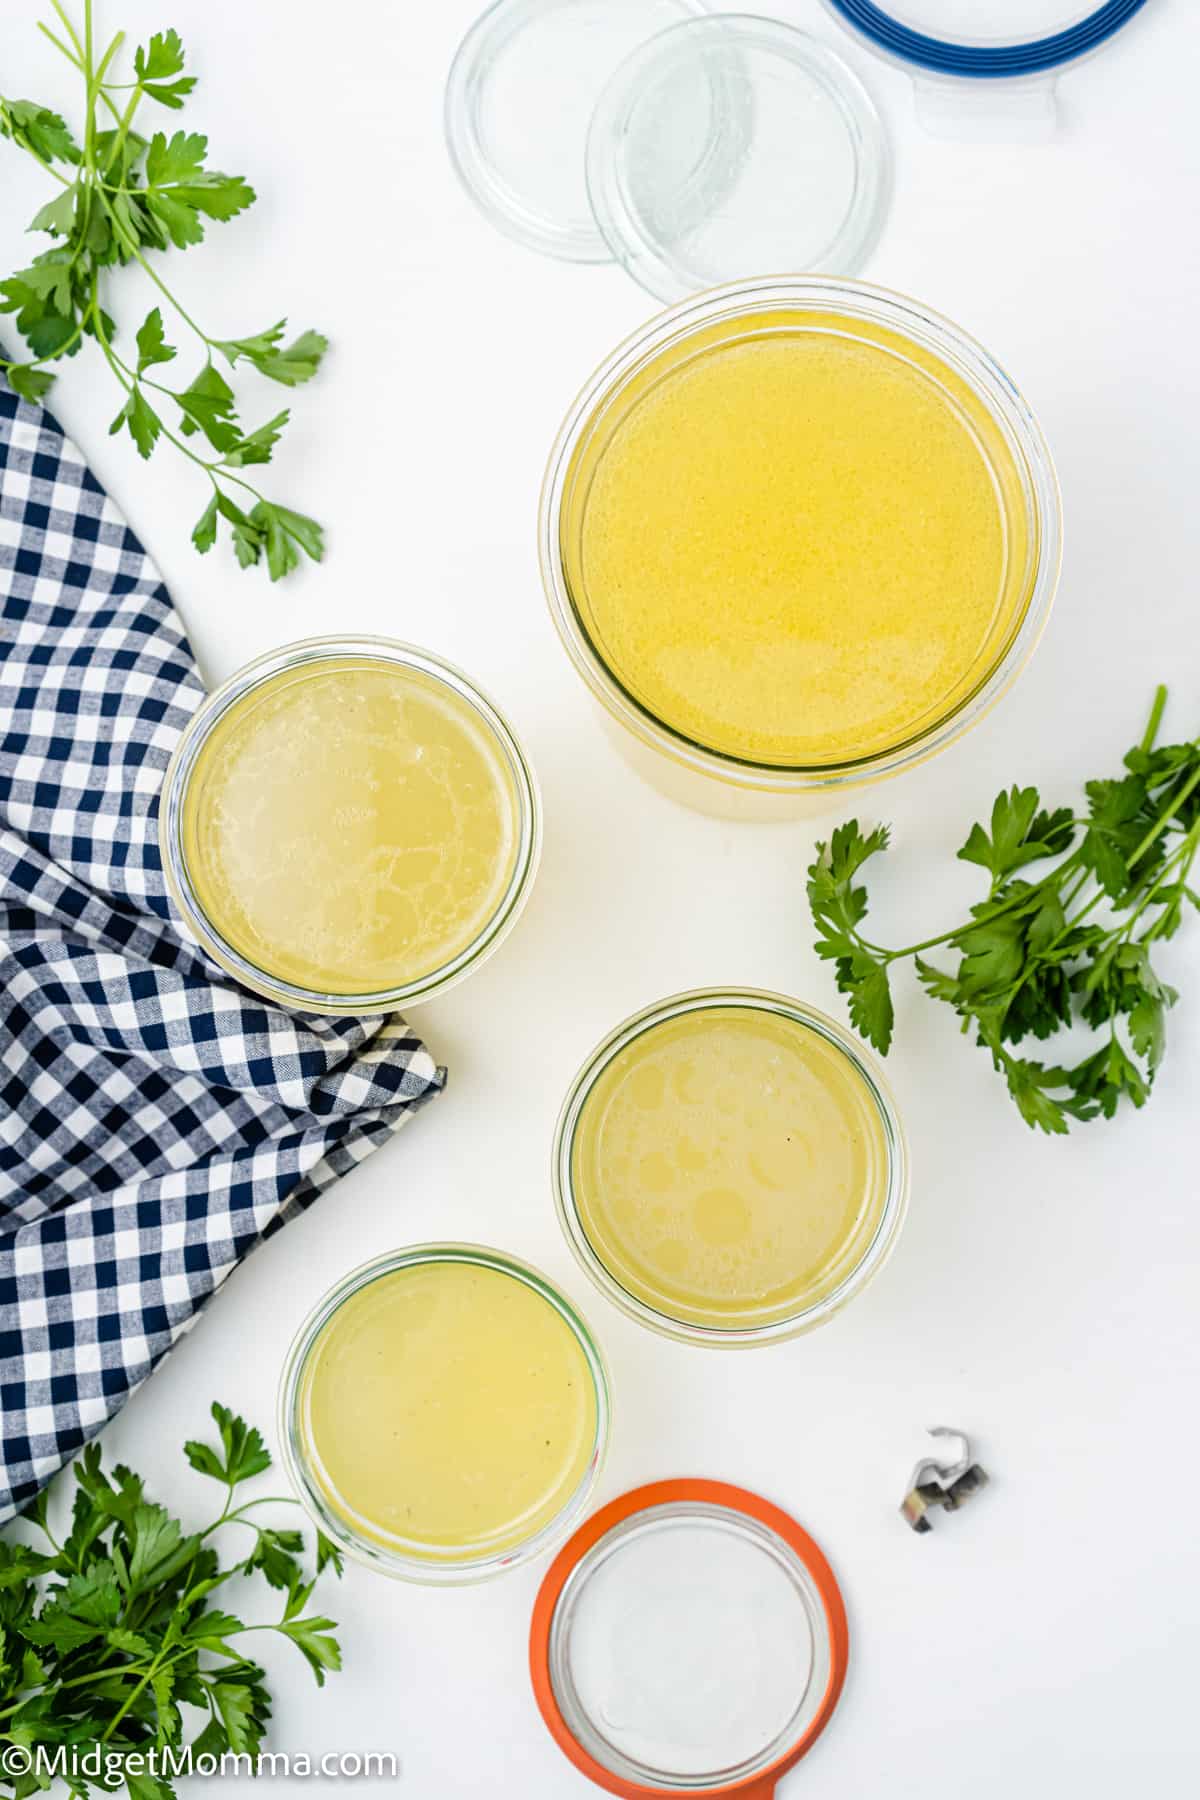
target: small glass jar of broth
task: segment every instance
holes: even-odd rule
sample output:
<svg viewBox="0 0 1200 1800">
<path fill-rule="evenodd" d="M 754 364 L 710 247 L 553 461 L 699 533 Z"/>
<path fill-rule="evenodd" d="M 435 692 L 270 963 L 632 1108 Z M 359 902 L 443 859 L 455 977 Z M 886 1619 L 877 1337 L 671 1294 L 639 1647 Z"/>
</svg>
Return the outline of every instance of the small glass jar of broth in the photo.
<svg viewBox="0 0 1200 1800">
<path fill-rule="evenodd" d="M 379 1013 L 442 991 L 478 967 L 511 930 L 530 892 L 540 848 L 540 805 L 533 771 L 516 736 L 497 708 L 463 673 L 425 650 L 377 637 L 328 638 L 288 645 L 247 665 L 207 699 L 185 730 L 166 774 L 159 836 L 167 884 L 189 928 L 212 958 L 247 987 L 284 1006 L 327 1012 Z"/>
<path fill-rule="evenodd" d="M 854 280 L 802 275 L 731 284 L 680 302 L 631 336 L 596 370 L 572 405 L 549 458 L 539 523 L 541 569 L 553 619 L 571 662 L 601 706 L 622 754 L 653 784 L 701 812 L 769 820 L 825 809 L 844 791 L 902 771 L 952 743 L 1004 693 L 1028 660 L 1049 614 L 1060 565 L 1060 499 L 1051 455 L 1031 411 L 1005 370 L 959 328 L 914 300 Z"/>
<path fill-rule="evenodd" d="M 539 1555 L 580 1523 L 608 1447 L 609 1383 L 603 1357 L 584 1319 L 559 1290 L 530 1265 L 501 1252 L 469 1244 L 425 1244 L 387 1254 L 351 1272 L 319 1301 L 296 1335 L 281 1379 L 279 1428 L 285 1463 L 299 1497 L 323 1532 L 354 1558 L 386 1574 L 425 1584 L 466 1583 L 495 1575 Z"/>
<path fill-rule="evenodd" d="M 730 1347 L 768 1343 L 813 1329 L 858 1295 L 887 1259 L 897 1239 L 908 1201 L 908 1156 L 897 1109 L 875 1060 L 831 1019 L 791 998 L 755 989 L 702 989 L 669 998 L 624 1022 L 594 1050 L 571 1086 L 557 1125 L 552 1174 L 560 1222 L 577 1259 L 599 1289 L 630 1317 L 666 1335 L 694 1343 Z"/>
</svg>

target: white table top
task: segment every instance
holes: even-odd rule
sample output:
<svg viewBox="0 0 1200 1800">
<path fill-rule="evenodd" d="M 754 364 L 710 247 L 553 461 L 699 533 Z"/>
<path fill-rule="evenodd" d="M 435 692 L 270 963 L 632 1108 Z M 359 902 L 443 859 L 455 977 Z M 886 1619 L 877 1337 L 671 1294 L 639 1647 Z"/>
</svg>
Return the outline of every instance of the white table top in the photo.
<svg viewBox="0 0 1200 1800">
<path fill-rule="evenodd" d="M 274 1433 L 276 1373 L 299 1316 L 350 1265 L 407 1240 L 490 1240 L 540 1264 L 586 1308 L 612 1360 L 616 1428 L 598 1499 L 669 1474 L 705 1474 L 753 1487 L 795 1513 L 824 1546 L 842 1580 L 853 1632 L 851 1676 L 834 1725 L 779 1791 L 837 1800 L 957 1793 L 1124 1800 L 1132 1785 L 1182 1800 L 1200 1776 L 1195 1730 L 1197 1265 L 1200 1255 L 1194 1121 L 1200 1054 L 1200 929 L 1195 921 L 1163 958 L 1183 997 L 1150 1109 L 1052 1142 L 1025 1129 L 981 1054 L 966 1053 L 952 1018 L 903 981 L 890 1071 L 911 1133 L 916 1175 L 910 1219 L 896 1256 L 871 1291 L 815 1336 L 748 1355 L 722 1355 L 658 1341 L 591 1292 L 558 1233 L 547 1178 L 551 1129 L 567 1080 L 592 1044 L 626 1013 L 674 990 L 726 980 L 785 989 L 843 1016 L 828 970 L 814 957 L 802 883 L 815 828 L 730 826 L 681 811 L 640 783 L 615 755 L 552 632 L 535 567 L 534 516 L 545 455 L 569 398 L 600 356 L 655 307 L 620 270 L 547 262 L 494 233 L 457 186 L 442 143 L 442 80 L 476 0 L 415 5 L 127 0 L 98 10 L 136 38 L 170 21 L 194 48 L 203 85 L 181 122 L 211 132 L 216 165 L 245 171 L 263 196 L 253 214 L 171 265 L 199 314 L 237 335 L 280 315 L 328 330 L 335 347 L 320 382 L 295 396 L 296 422 L 270 490 L 329 523 L 328 562 L 277 588 L 186 539 L 204 498 L 183 462 L 104 435 L 117 401 L 90 355 L 69 366 L 53 401 L 163 568 L 211 679 L 283 640 L 350 626 L 415 639 L 461 663 L 495 694 L 527 741 L 545 788 L 546 846 L 540 881 L 518 932 L 478 977 L 416 1016 L 452 1076 L 448 1095 L 247 1265 L 106 1437 L 183 1515 L 208 1501 L 178 1451 L 219 1396 Z M 1061 470 L 1068 530 L 1064 578 L 1048 635 L 1012 696 L 952 753 L 859 803 L 895 825 L 895 848 L 874 887 L 888 928 L 952 921 L 975 887 L 953 852 L 1001 784 L 1032 779 L 1057 803 L 1112 766 L 1138 733 L 1156 680 L 1174 683 L 1169 726 L 1196 731 L 1200 259 L 1194 217 L 1200 162 L 1195 96 L 1200 20 L 1185 0 L 1159 0 L 1101 55 L 1062 78 L 1060 135 L 1046 146 L 947 145 L 920 134 L 909 79 L 848 39 L 816 0 L 776 0 L 770 8 L 840 47 L 879 99 L 895 144 L 895 204 L 866 276 L 917 295 L 963 323 L 1007 363 L 1040 413 Z M 347 1669 L 319 1695 L 286 1644 L 266 1652 L 278 1701 L 269 1745 L 294 1752 L 396 1750 L 411 1800 L 582 1800 L 592 1790 L 555 1749 L 534 1708 L 524 1654 L 537 1565 L 476 1589 L 429 1592 L 352 1569 L 321 1596 L 340 1623 Z M 895 1512 L 927 1423 L 967 1427 L 995 1484 L 970 1510 L 916 1541 Z M 68 98 L 29 8 L 5 34 L 6 87 Z M 37 186 L 4 155 L 0 249 L 12 269 Z"/>
</svg>

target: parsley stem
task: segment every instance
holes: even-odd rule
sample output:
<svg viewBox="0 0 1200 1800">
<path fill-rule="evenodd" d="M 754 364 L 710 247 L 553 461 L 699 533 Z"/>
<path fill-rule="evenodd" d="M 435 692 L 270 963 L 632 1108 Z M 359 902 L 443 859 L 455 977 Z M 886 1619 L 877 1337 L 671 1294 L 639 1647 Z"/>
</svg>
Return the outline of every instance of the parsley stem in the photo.
<svg viewBox="0 0 1200 1800">
<path fill-rule="evenodd" d="M 91 153 L 95 132 L 95 89 L 93 71 L 94 44 L 93 39 L 93 17 L 92 0 L 84 0 L 84 46 L 83 50 L 85 78 L 87 82 L 87 116 L 85 124 L 85 155 L 89 171 L 93 170 Z M 56 7 L 62 17 L 62 8 Z"/>
<path fill-rule="evenodd" d="M 162 280 L 141 252 L 137 242 L 106 197 L 108 192 L 134 192 L 120 187 L 109 188 L 106 184 L 101 193 L 101 201 L 116 233 L 120 237 L 132 259 L 136 261 L 176 312 L 209 349 L 213 341 L 192 318 Z"/>
<path fill-rule="evenodd" d="M 1142 752 L 1147 753 L 1152 749 L 1160 726 L 1168 695 L 1167 687 L 1160 683 L 1156 690 L 1151 712 L 1140 746 Z"/>
<path fill-rule="evenodd" d="M 164 1667 L 190 1653 L 192 1646 L 183 1644 L 163 1664 L 162 1653 L 150 1665 L 136 1658 L 126 1663 L 111 1667 L 94 1667 L 85 1673 L 54 1682 L 52 1691 L 56 1692 L 93 1685 L 99 1681 L 144 1674 L 153 1675 L 156 1663 Z M 28 1696 L 24 1695 L 16 1701 L 0 1710 L 0 1720 L 8 1718 L 26 1704 Z M 102 1660 L 105 1655 L 122 1654 L 109 1649 L 100 1653 Z M 49 1685 L 44 1683 L 43 1690 Z"/>
<path fill-rule="evenodd" d="M 271 1504 L 299 1505 L 293 1496 L 269 1495 L 245 1503 L 233 1510 L 228 1510 L 228 1500 L 224 1511 L 200 1536 L 201 1542 L 221 1526 L 228 1523 L 245 1523 L 252 1529 L 258 1529 L 252 1522 L 244 1519 L 242 1515 L 253 1507 Z M 231 1487 L 229 1494 L 230 1499 L 233 1491 Z"/>
<path fill-rule="evenodd" d="M 1123 927 L 1122 936 L 1129 937 L 1136 922 L 1150 905 L 1161 902 L 1162 890 L 1168 884 L 1167 877 L 1182 867 L 1186 874 L 1195 859 L 1200 842 L 1200 823 L 1198 823 L 1164 862 L 1153 885 L 1149 888 Z"/>
<path fill-rule="evenodd" d="M 78 56 L 51 31 L 44 21 L 39 20 L 36 27 L 72 65 L 82 71 L 84 65 Z"/>
<path fill-rule="evenodd" d="M 1090 871 L 1084 868 L 1077 871 L 1078 878 L 1069 887 L 1067 892 L 1060 895 L 1061 903 L 1065 913 L 1086 885 L 1090 877 Z"/>
<path fill-rule="evenodd" d="M 76 48 L 72 50 L 58 38 L 43 21 L 36 21 L 37 28 L 72 65 L 86 75 L 86 70 L 83 58 L 83 49 L 75 32 L 68 14 L 57 4 L 57 0 L 52 0 L 55 10 L 65 26 L 72 41 Z M 102 97 L 115 118 L 119 117 L 116 109 L 106 93 L 102 93 Z"/>
<path fill-rule="evenodd" d="M 1160 816 L 1130 856 L 1127 864 L 1132 868 L 1152 845 L 1200 783 L 1200 765 L 1193 772 L 1171 805 Z"/>
<path fill-rule="evenodd" d="M 854 935 L 862 947 L 873 955 L 882 958 L 888 963 L 917 955 L 928 949 L 955 942 L 979 924 L 1000 917 L 1029 903 L 1028 891 L 1011 896 L 1008 900 L 989 908 L 985 920 L 975 919 L 924 941 L 895 950 L 889 950 L 864 938 L 856 931 Z M 1073 867 L 1077 867 L 1076 854 L 1066 861 L 1056 875 L 1060 877 Z"/>
<path fill-rule="evenodd" d="M 121 154 L 134 117 L 141 100 L 143 91 L 140 82 L 134 84 L 134 91 L 124 112 L 120 117 L 112 146 L 105 163 L 102 175 L 106 176 Z"/>
<path fill-rule="evenodd" d="M 109 45 L 96 71 L 94 86 L 98 98 L 103 86 L 105 75 L 113 59 L 126 39 L 124 32 L 118 32 Z"/>
<path fill-rule="evenodd" d="M 100 1742 L 104 1743 L 108 1741 L 117 1727 L 153 1677 L 159 1670 L 162 1663 L 163 1652 L 160 1652 L 118 1709 L 101 1735 Z"/>
<path fill-rule="evenodd" d="M 80 61 L 81 68 L 85 54 L 84 46 L 81 42 L 70 17 L 60 0 L 51 0 L 52 7 L 66 31 Z M 85 0 L 85 18 L 90 26 L 91 0 Z"/>
<path fill-rule="evenodd" d="M 75 226 L 78 246 L 85 242 L 89 234 L 94 190 L 95 164 L 94 150 L 96 133 L 96 92 L 93 71 L 93 44 L 91 0 L 87 0 L 85 7 L 85 26 L 84 73 L 86 88 L 82 186 L 81 200 L 77 204 L 77 218 Z"/>
<path fill-rule="evenodd" d="M 180 1646 L 173 1646 L 170 1651 L 164 1646 L 145 1669 L 137 1683 L 109 1723 L 99 1742 L 107 1742 L 121 1721 L 155 1675 L 194 1652 L 195 1645 L 185 1643 Z M 133 1670 L 118 1670 L 111 1673 L 122 1674 Z M 238 1634 L 251 1628 L 242 1626 Z"/>
<path fill-rule="evenodd" d="M 256 500 L 264 500 L 261 491 L 230 469 L 221 461 L 210 461 L 199 455 L 183 439 L 160 420 L 161 435 L 194 464 L 206 472 L 217 490 L 221 481 L 235 484 L 254 496 Z M 94 277 L 90 315 L 96 328 L 97 339 L 112 371 L 128 395 L 139 385 L 139 378 L 113 348 L 101 321 Z M 176 398 L 172 391 L 150 381 L 159 391 L 172 398 Z"/>
<path fill-rule="evenodd" d="M 15 360 L 10 361 L 0 358 L 0 368 L 9 369 L 21 367 L 33 369 L 57 360 L 68 353 L 83 335 L 83 325 L 79 323 L 65 342 L 55 350 L 45 355 L 22 362 Z"/>
<path fill-rule="evenodd" d="M 279 1504 L 294 1506 L 300 1504 L 293 1495 L 268 1495 L 244 1503 L 232 1512 L 227 1515 L 227 1521 L 238 1520 L 245 1512 L 254 1508 L 270 1504 Z"/>
</svg>

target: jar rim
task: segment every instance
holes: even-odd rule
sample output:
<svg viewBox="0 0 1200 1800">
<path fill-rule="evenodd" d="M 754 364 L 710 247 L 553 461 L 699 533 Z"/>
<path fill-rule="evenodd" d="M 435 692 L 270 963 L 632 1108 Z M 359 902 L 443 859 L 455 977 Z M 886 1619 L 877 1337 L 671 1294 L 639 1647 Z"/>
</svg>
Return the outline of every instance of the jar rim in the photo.
<svg viewBox="0 0 1200 1800">
<path fill-rule="evenodd" d="M 1039 423 L 1012 379 L 978 341 L 949 319 L 901 292 L 847 277 L 806 275 L 764 277 L 709 289 L 660 312 L 628 336 L 599 365 L 575 397 L 551 449 L 540 497 L 539 556 L 543 585 L 554 625 L 572 664 L 605 710 L 634 736 L 677 763 L 736 787 L 791 794 L 850 787 L 887 777 L 923 761 L 962 736 L 995 705 L 1024 669 L 1047 623 L 1058 582 L 1062 552 L 1062 499 L 1053 460 Z M 971 389 L 1005 437 L 1026 494 L 1035 546 L 1027 603 L 1010 640 L 979 681 L 947 715 L 895 745 L 856 758 L 828 764 L 778 764 L 735 756 L 689 737 L 652 712 L 628 691 L 595 647 L 578 614 L 563 567 L 560 529 L 569 473 L 576 454 L 599 410 L 657 357 L 706 328 L 788 308 L 838 313 L 884 327 L 934 355 Z"/>
<path fill-rule="evenodd" d="M 1045 28 L 1014 40 L 1005 32 L 991 42 L 919 28 L 905 21 L 895 6 L 883 7 L 874 0 L 826 0 L 831 9 L 872 48 L 903 66 L 958 80 L 1019 80 L 1051 75 L 1101 48 L 1142 9 L 1146 0 L 1110 0 L 1085 8 L 1083 17 L 1056 27 Z"/>
<path fill-rule="evenodd" d="M 671 995 L 626 1018 L 598 1044 L 577 1071 L 559 1113 L 553 1142 L 552 1183 L 560 1226 L 579 1264 L 602 1293 L 629 1317 L 659 1333 L 683 1341 L 720 1347 L 746 1347 L 795 1337 L 822 1324 L 864 1288 L 891 1255 L 907 1212 L 910 1180 L 910 1154 L 895 1098 L 875 1058 L 833 1019 L 803 1001 L 772 990 L 731 986 L 694 989 Z M 593 1247 L 577 1207 L 573 1166 L 574 1143 L 583 1112 L 596 1082 L 623 1049 L 651 1030 L 689 1013 L 720 1008 L 771 1012 L 813 1032 L 846 1059 L 867 1090 L 881 1123 L 886 1154 L 883 1203 L 875 1229 L 857 1261 L 830 1293 L 780 1319 L 756 1325 L 715 1326 L 681 1319 L 640 1299 L 617 1278 Z"/>
<path fill-rule="evenodd" d="M 188 723 L 168 763 L 160 798 L 159 839 L 164 875 L 171 899 L 205 952 L 246 987 L 281 1005 L 314 1012 L 361 1014 L 384 1012 L 447 990 L 477 967 L 506 937 L 525 906 L 540 859 L 542 825 L 540 795 L 534 770 L 519 739 L 494 701 L 457 665 L 406 641 L 368 634 L 311 637 L 285 644 L 250 660 L 205 698 Z M 204 911 L 189 873 L 183 843 L 183 817 L 189 782 L 204 743 L 232 706 L 276 676 L 309 663 L 354 659 L 396 664 L 436 680 L 465 702 L 486 732 L 511 776 L 517 815 L 516 849 L 511 877 L 495 910 L 480 933 L 446 964 L 392 987 L 347 994 L 310 989 L 277 976 L 234 947 Z"/>
<path fill-rule="evenodd" d="M 292 1338 L 280 1377 L 277 1426 L 282 1459 L 293 1488 L 315 1525 L 353 1559 L 392 1577 L 424 1585 L 461 1585 L 483 1580 L 530 1561 L 565 1538 L 581 1520 L 605 1459 L 611 1431 L 611 1383 L 604 1353 L 584 1316 L 557 1286 L 535 1266 L 511 1254 L 478 1243 L 446 1241 L 420 1243 L 385 1252 L 350 1270 L 315 1302 Z M 582 1350 L 592 1382 L 596 1413 L 595 1435 L 587 1466 L 577 1485 L 556 1514 L 528 1538 L 504 1550 L 466 1557 L 432 1551 L 418 1559 L 378 1539 L 359 1534 L 329 1503 L 309 1476 L 299 1415 L 302 1386 L 309 1359 L 323 1331 L 346 1302 L 378 1278 L 410 1268 L 436 1263 L 451 1263 L 492 1270 L 523 1283 L 553 1308 Z"/>
</svg>

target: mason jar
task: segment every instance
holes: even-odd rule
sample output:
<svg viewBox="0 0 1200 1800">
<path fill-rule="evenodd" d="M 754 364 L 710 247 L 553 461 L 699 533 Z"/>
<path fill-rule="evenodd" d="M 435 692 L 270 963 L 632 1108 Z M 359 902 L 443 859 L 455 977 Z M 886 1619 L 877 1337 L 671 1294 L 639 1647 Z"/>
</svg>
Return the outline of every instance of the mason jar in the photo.
<svg viewBox="0 0 1200 1800">
<path fill-rule="evenodd" d="M 422 1244 L 383 1254 L 349 1273 L 318 1301 L 295 1335 L 284 1365 L 279 1392 L 279 1441 L 294 1491 L 321 1531 L 351 1557 L 387 1575 L 426 1585 L 476 1582 L 528 1562 L 569 1534 L 582 1518 L 602 1466 L 610 1434 L 610 1383 L 602 1352 L 582 1315 L 547 1277 L 516 1257 L 476 1244 Z M 553 1479 L 535 1464 L 545 1449 Z M 557 1420 L 563 1440 L 551 1442 Z"/>
<path fill-rule="evenodd" d="M 875 1058 L 825 1014 L 785 995 L 748 987 L 696 989 L 656 1003 L 623 1022 L 588 1057 L 569 1088 L 556 1127 L 551 1168 L 557 1213 L 571 1250 L 598 1290 L 629 1317 L 663 1335 L 710 1347 L 748 1347 L 790 1338 L 826 1322 L 863 1290 L 892 1254 L 908 1207 L 909 1158 L 898 1110 Z"/>
<path fill-rule="evenodd" d="M 625 756 L 648 780 L 687 805 L 722 816 L 773 819 L 828 809 L 845 792 L 902 772 L 950 745 L 991 708 L 1023 669 L 1046 623 L 1058 579 L 1061 550 L 1061 500 L 1050 452 L 1030 408 L 1004 369 L 965 332 L 915 300 L 861 282 L 814 275 L 739 282 L 684 300 L 636 331 L 602 363 L 573 402 L 551 452 L 541 499 L 538 546 L 544 586 L 559 638 Z M 727 548 L 712 519 L 724 503 L 720 484 L 738 481 L 725 417 L 695 419 L 681 408 L 684 390 L 723 356 L 785 348 L 800 342 L 808 353 L 856 345 L 879 352 L 860 381 L 858 410 L 813 424 L 812 474 L 836 480 L 842 534 L 853 534 L 857 456 L 871 458 L 871 493 L 904 520 L 906 467 L 923 452 L 899 438 L 883 463 L 872 411 L 876 393 L 903 377 L 935 434 L 961 430 L 961 451 L 984 504 L 995 506 L 987 524 L 997 568 L 984 570 L 970 529 L 943 548 L 949 569 L 980 587 L 960 660 L 947 663 L 945 682 L 922 689 L 911 716 L 880 714 L 880 729 L 772 744 L 756 715 L 802 692 L 837 717 L 837 694 L 820 691 L 822 661 L 853 670 L 858 660 L 885 699 L 930 650 L 923 614 L 925 571 L 915 550 L 897 572 L 909 582 L 915 613 L 907 635 L 890 637 L 886 615 L 874 633 L 840 642 L 837 583 L 847 558 L 880 559 L 878 543 L 819 540 L 818 519 L 792 529 L 789 512 L 808 501 L 803 471 L 771 493 L 772 457 L 753 442 L 757 408 L 769 408 L 768 372 L 737 397 L 731 360 L 722 396 L 738 398 L 738 440 L 764 459 L 763 491 L 723 523 L 734 546 L 748 546 L 757 560 L 744 572 L 747 607 L 716 565 Z M 770 566 L 772 556 L 790 557 L 806 529 L 822 557 L 808 598 L 835 615 L 809 638 L 795 633 L 796 591 Z M 664 647 L 649 644 L 665 613 L 663 569 L 694 608 Z M 752 660 L 765 706 L 745 690 L 742 718 L 731 714 L 730 684 L 742 680 Z M 637 454 L 654 480 L 613 488 L 620 457 Z M 627 539 L 633 573 L 615 561 L 598 576 L 614 529 Z M 921 504 L 938 514 L 945 491 L 925 468 Z M 714 594 L 721 601 L 720 636 L 704 629 Z M 792 412 L 785 415 L 769 448 L 788 447 Z M 700 458 L 690 438 L 712 429 L 712 454 Z M 655 462 L 637 448 L 656 432 Z"/>
<path fill-rule="evenodd" d="M 382 637 L 310 638 L 256 658 L 210 695 L 187 725 L 168 767 L 160 806 L 160 846 L 167 887 L 185 923 L 210 957 L 245 986 L 282 1006 L 327 1013 L 382 1013 L 445 991 L 481 966 L 509 934 L 528 899 L 540 855 L 541 815 L 536 778 L 519 740 L 499 709 L 463 672 L 428 651 Z"/>
</svg>

